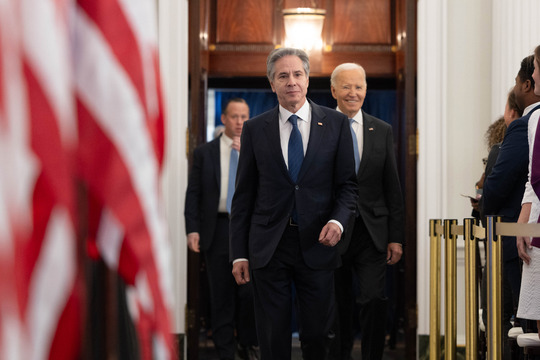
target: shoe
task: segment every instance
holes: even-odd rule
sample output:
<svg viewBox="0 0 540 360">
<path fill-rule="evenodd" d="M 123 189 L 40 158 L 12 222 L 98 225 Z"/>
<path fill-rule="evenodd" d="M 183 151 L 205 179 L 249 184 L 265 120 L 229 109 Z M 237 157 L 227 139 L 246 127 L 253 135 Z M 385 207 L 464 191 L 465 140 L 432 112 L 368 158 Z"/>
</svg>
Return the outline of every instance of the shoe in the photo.
<svg viewBox="0 0 540 360">
<path fill-rule="evenodd" d="M 260 354 L 259 347 L 257 346 L 246 346 L 238 345 L 237 352 L 238 355 L 240 359 L 247 360 L 260 360 Z"/>
<path fill-rule="evenodd" d="M 516 338 L 520 335 L 524 333 L 522 327 L 512 327 L 508 332 L 508 337 L 511 338 Z"/>
<path fill-rule="evenodd" d="M 517 342 L 520 347 L 540 347 L 540 343 L 539 334 L 537 333 L 526 333 L 519 335 L 517 338 Z"/>
</svg>

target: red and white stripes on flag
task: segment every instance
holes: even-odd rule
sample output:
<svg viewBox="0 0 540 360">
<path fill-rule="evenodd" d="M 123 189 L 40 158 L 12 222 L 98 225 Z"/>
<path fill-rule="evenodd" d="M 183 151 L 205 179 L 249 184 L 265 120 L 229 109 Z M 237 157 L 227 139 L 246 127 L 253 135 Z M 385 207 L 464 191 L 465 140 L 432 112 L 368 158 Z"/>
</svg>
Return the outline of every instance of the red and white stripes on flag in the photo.
<svg viewBox="0 0 540 360">
<path fill-rule="evenodd" d="M 77 264 L 74 219 L 74 194 L 71 190 L 76 140 L 76 110 L 72 92 L 72 81 L 68 24 L 69 4 L 64 1 L 21 1 L 0 0 L 0 229 L 0 287 L 0 359 L 27 359 L 72 358 L 79 352 L 81 329 L 81 275 Z M 76 341 L 65 342 L 64 336 Z"/>
<path fill-rule="evenodd" d="M 157 55 L 156 1 L 150 0 L 0 0 L 0 359 L 75 359 L 81 346 L 84 286 L 76 252 L 75 179 L 80 179 L 86 186 L 94 211 L 87 221 L 94 226 L 97 248 L 109 267 L 116 269 L 128 285 L 129 308 L 137 329 L 142 359 L 172 359 L 174 354 L 170 329 L 169 311 L 171 302 L 168 244 L 159 183 L 164 147 L 164 125 Z"/>
<path fill-rule="evenodd" d="M 159 86 L 157 48 L 156 3 L 152 0 L 78 0 L 75 15 L 74 40 L 77 45 L 74 53 L 75 81 L 79 130 L 79 155 L 78 170 L 88 186 L 90 195 L 103 206 L 96 231 L 97 247 L 108 265 L 116 269 L 131 288 L 128 293 L 130 310 L 138 330 L 143 359 L 171 357 L 172 353 L 168 311 L 171 303 L 170 286 L 169 255 L 160 195 L 159 176 L 162 163 L 164 144 L 162 107 Z"/>
</svg>

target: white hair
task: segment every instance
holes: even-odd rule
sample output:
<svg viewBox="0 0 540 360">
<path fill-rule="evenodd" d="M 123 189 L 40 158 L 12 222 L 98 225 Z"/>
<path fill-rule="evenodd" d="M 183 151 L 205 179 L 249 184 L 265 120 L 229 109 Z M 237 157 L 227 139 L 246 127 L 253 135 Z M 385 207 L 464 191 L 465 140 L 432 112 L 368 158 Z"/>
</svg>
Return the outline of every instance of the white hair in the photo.
<svg viewBox="0 0 540 360">
<path fill-rule="evenodd" d="M 335 82 L 337 77 L 342 71 L 351 70 L 358 70 L 362 72 L 364 78 L 364 82 L 366 82 L 366 73 L 364 69 L 361 65 L 354 63 L 343 63 L 339 65 L 332 71 L 331 78 L 330 77 L 331 86 L 335 87 L 336 86 Z"/>
</svg>

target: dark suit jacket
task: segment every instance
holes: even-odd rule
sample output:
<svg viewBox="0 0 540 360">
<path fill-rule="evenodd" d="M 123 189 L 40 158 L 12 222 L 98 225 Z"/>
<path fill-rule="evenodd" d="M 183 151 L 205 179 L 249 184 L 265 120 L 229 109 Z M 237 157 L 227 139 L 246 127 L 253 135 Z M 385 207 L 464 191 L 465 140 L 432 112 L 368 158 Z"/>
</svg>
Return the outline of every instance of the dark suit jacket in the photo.
<svg viewBox="0 0 540 360">
<path fill-rule="evenodd" d="M 517 221 L 521 208 L 521 204 L 528 176 L 528 162 L 529 158 L 528 133 L 528 121 L 530 116 L 540 105 L 526 115 L 513 121 L 508 127 L 495 164 L 489 176 L 485 179 L 482 198 L 483 214 L 488 215 L 501 215 L 504 222 L 513 222 Z M 515 244 L 515 236 L 513 242 L 503 240 L 503 255 L 506 261 L 518 256 Z"/>
<path fill-rule="evenodd" d="M 521 203 L 528 176 L 528 162 L 529 158 L 528 133 L 528 120 L 535 108 L 525 116 L 515 120 L 509 125 L 507 130 L 494 166 L 491 172 L 484 182 L 483 195 L 483 210 L 485 215 L 499 215 L 503 217 L 504 221 L 513 222 L 518 219 L 521 208 Z"/>
<path fill-rule="evenodd" d="M 205 251 L 209 249 L 213 240 L 218 212 L 220 193 L 221 172 L 220 163 L 220 136 L 212 141 L 196 148 L 193 155 L 192 167 L 189 176 L 185 202 L 185 210 L 186 234 L 197 231 L 200 235 L 200 246 L 201 250 Z"/>
<path fill-rule="evenodd" d="M 391 125 L 362 111 L 363 117 L 363 146 L 362 157 L 357 176 L 358 182 L 357 215 L 362 218 L 377 250 L 385 253 L 389 242 L 404 243 L 404 211 L 402 194 L 396 162 L 392 131 Z M 344 254 L 350 242 L 352 231 L 348 231 L 339 245 L 340 253 Z M 347 228 L 351 230 L 355 220 L 354 217 Z"/>
<path fill-rule="evenodd" d="M 249 258 L 251 270 L 263 267 L 270 261 L 283 234 L 296 201 L 300 242 L 304 260 L 309 267 L 317 269 L 333 269 L 340 265 L 340 259 L 335 247 L 327 247 L 318 242 L 320 231 L 329 220 L 335 219 L 345 226 L 354 209 L 356 196 L 356 182 L 354 174 L 354 163 L 352 139 L 348 120 L 346 116 L 331 109 L 319 106 L 311 102 L 311 122 L 309 142 L 296 185 L 290 178 L 282 152 L 279 129 L 279 106 L 244 123 L 241 141 L 242 153 L 239 159 L 236 188 L 233 200 L 230 228 L 231 260 L 242 258 Z"/>
</svg>

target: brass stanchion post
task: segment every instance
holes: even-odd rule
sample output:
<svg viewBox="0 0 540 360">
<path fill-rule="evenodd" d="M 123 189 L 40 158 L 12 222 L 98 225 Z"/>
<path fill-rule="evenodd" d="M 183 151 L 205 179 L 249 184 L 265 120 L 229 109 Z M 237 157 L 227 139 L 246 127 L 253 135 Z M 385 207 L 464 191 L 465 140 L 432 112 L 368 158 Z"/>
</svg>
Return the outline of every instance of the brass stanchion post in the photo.
<svg viewBox="0 0 540 360">
<path fill-rule="evenodd" d="M 452 225 L 457 225 L 457 220 L 444 219 L 444 226 L 445 248 L 445 328 L 445 359 L 455 360 L 456 356 L 457 320 L 456 322 L 457 306 L 457 271 L 457 259 L 456 255 L 457 249 L 456 237 L 451 231 Z"/>
<path fill-rule="evenodd" d="M 431 360 L 440 360 L 440 317 L 441 295 L 440 281 L 441 277 L 441 233 L 443 232 L 438 230 L 442 228 L 441 220 L 430 219 L 430 224 L 430 321 L 429 352 Z"/>
<path fill-rule="evenodd" d="M 464 220 L 465 259 L 465 275 L 466 313 L 466 354 L 465 358 L 468 360 L 474 360 L 477 358 L 478 346 L 478 289 L 476 279 L 477 279 L 476 254 L 476 239 L 473 235 L 473 223 L 474 219 L 468 218 Z"/>
<path fill-rule="evenodd" d="M 487 324 L 486 328 L 487 344 L 487 359 L 502 359 L 502 343 L 503 339 L 502 332 L 502 321 L 501 317 L 502 307 L 502 241 L 500 236 L 495 233 L 496 222 L 500 222 L 501 218 L 497 216 L 487 216 L 487 223 L 486 233 L 487 255 L 486 263 L 487 275 Z"/>
</svg>

